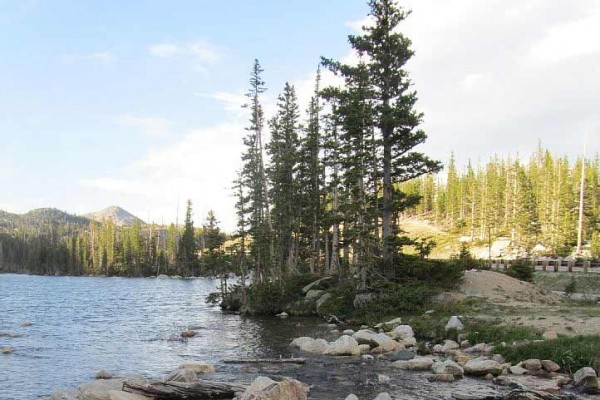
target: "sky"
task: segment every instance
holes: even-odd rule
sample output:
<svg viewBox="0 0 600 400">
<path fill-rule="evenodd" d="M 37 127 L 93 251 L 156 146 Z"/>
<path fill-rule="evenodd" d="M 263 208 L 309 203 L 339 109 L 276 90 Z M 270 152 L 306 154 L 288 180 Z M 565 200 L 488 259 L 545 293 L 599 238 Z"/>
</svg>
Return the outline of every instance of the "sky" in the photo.
<svg viewBox="0 0 600 400">
<path fill-rule="evenodd" d="M 231 183 L 239 169 L 246 114 L 242 107 L 253 60 L 259 58 L 268 90 L 263 100 L 268 118 L 286 81 L 294 85 L 304 105 L 312 92 L 316 70 L 321 56 L 352 62 L 353 58 L 346 38 L 368 23 L 366 0 L 233 0 L 217 2 L 186 0 L 0 0 L 0 209 L 21 213 L 40 207 L 55 207 L 78 215 L 117 204 L 145 220 L 166 223 L 183 220 L 185 200 L 193 200 L 195 225 L 201 225 L 209 209 L 213 209 L 225 230 L 232 230 L 235 224 Z M 484 161 L 493 155 L 529 155 L 540 143 L 554 152 L 573 158 L 580 154 L 587 134 L 587 154 L 600 152 L 600 2 L 595 0 L 401 0 L 398 4 L 413 11 L 399 29 L 412 40 L 415 57 L 406 65 L 419 98 L 417 109 L 423 112 L 428 141 L 417 149 L 445 162 L 453 151 L 459 163 Z M 335 82 L 327 74 L 323 82 Z"/>
</svg>

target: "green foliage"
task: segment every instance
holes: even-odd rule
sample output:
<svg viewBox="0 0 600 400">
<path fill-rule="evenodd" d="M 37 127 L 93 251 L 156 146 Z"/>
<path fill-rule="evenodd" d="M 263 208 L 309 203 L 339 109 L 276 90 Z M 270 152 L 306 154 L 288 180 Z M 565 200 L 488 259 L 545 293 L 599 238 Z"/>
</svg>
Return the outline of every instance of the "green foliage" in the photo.
<svg viewBox="0 0 600 400">
<path fill-rule="evenodd" d="M 568 284 L 565 286 L 564 291 L 566 297 L 569 298 L 576 292 L 577 288 L 577 284 L 574 275 L 571 275 L 571 278 Z"/>
<path fill-rule="evenodd" d="M 531 266 L 529 262 L 518 261 L 511 265 L 506 274 L 512 277 L 520 280 L 529 282 L 533 282 L 535 272 L 535 268 Z"/>
<path fill-rule="evenodd" d="M 252 284 L 248 289 L 248 304 L 241 310 L 250 314 L 265 315 L 273 315 L 284 311 L 290 304 L 302 299 L 304 295 L 302 288 L 315 279 L 314 276 L 306 275 L 298 275 L 294 276 L 289 276 L 283 279 Z"/>
<path fill-rule="evenodd" d="M 508 362 L 515 363 L 531 358 L 552 360 L 560 365 L 562 371 L 571 374 L 583 367 L 591 367 L 597 370 L 600 368 L 600 335 L 593 335 L 591 336 L 579 336 L 569 337 L 561 336 L 555 340 L 549 340 L 524 344 L 517 346 L 497 347 L 496 350 L 506 358 Z"/>
<path fill-rule="evenodd" d="M 524 340 L 535 340 L 542 339 L 541 332 L 534 328 L 525 326 L 503 325 L 496 321 L 487 321 L 482 322 L 466 324 L 465 329 L 468 334 L 468 339 L 472 344 L 481 343 L 485 343 L 497 345 L 503 342 L 510 344 Z"/>
<path fill-rule="evenodd" d="M 451 258 L 464 270 L 476 269 L 481 268 L 482 262 L 478 260 L 473 257 L 467 244 L 462 241 L 459 253 Z"/>
<path fill-rule="evenodd" d="M 403 255 L 398 261 L 396 273 L 397 280 L 401 282 L 412 282 L 417 281 L 422 282 L 438 290 L 450 290 L 455 288 L 461 284 L 464 274 L 463 265 L 454 260 L 424 260 L 418 257 Z"/>
</svg>

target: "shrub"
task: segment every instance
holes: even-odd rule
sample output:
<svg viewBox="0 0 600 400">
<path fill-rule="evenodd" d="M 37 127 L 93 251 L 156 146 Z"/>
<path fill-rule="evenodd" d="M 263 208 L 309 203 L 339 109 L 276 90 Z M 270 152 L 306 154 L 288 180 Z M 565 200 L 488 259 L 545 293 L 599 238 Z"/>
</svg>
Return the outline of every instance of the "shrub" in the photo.
<svg viewBox="0 0 600 400">
<path fill-rule="evenodd" d="M 529 262 L 518 261 L 509 268 L 506 274 L 512 277 L 523 281 L 532 282 L 534 277 L 535 269 L 531 266 Z"/>
<path fill-rule="evenodd" d="M 468 335 L 468 340 L 472 343 L 487 343 L 497 345 L 503 342 L 510 344 L 514 342 L 525 340 L 535 340 L 542 339 L 541 332 L 535 328 L 524 326 L 512 326 L 502 325 L 492 322 L 480 322 L 478 323 L 468 324 L 466 327 L 466 331 Z"/>
<path fill-rule="evenodd" d="M 561 366 L 562 371 L 572 374 L 579 369 L 585 367 L 591 367 L 597 370 L 600 368 L 600 335 L 587 336 L 561 337 L 555 340 L 540 341 L 517 346 L 510 346 L 496 349 L 509 361 L 514 363 L 531 358 L 553 360 Z"/>
<path fill-rule="evenodd" d="M 440 290 L 449 290 L 453 289 L 461 284 L 464 274 L 464 266 L 455 260 L 424 260 L 413 256 L 403 255 L 397 266 L 397 279 L 402 283 L 419 281 L 430 287 Z"/>
</svg>

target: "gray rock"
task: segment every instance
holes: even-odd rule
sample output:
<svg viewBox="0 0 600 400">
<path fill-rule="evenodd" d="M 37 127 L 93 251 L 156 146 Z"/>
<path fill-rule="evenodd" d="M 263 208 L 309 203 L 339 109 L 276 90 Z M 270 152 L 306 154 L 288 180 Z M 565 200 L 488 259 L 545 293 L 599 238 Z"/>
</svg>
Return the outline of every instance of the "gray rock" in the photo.
<svg viewBox="0 0 600 400">
<path fill-rule="evenodd" d="M 109 398 L 111 400 L 151 400 L 153 399 L 142 395 L 120 391 L 116 391 L 112 390 L 108 392 Z"/>
<path fill-rule="evenodd" d="M 597 375 L 594 369 L 590 367 L 584 367 L 575 372 L 573 378 L 573 382 L 575 386 L 594 390 L 598 389 L 598 382 Z"/>
<path fill-rule="evenodd" d="M 464 371 L 466 375 L 484 376 L 489 373 L 495 376 L 500 375 L 503 370 L 502 365 L 495 361 L 483 358 L 478 358 L 471 360 L 467 361 L 464 366 Z"/>
<path fill-rule="evenodd" d="M 361 349 L 360 349 L 357 341 L 351 336 L 343 335 L 335 341 L 328 344 L 326 349 L 323 354 L 328 355 L 340 356 L 357 355 L 361 355 Z"/>
<path fill-rule="evenodd" d="M 400 350 L 400 351 L 389 353 L 385 358 L 391 361 L 398 361 L 403 360 L 405 361 L 410 360 L 415 358 L 416 354 L 413 352 L 404 350 Z"/>
<path fill-rule="evenodd" d="M 449 320 L 445 327 L 446 330 L 454 329 L 461 330 L 465 327 L 464 326 L 460 320 L 458 316 L 452 316 Z"/>
<path fill-rule="evenodd" d="M 453 377 L 462 378 L 464 374 L 463 368 L 455 362 L 451 360 L 446 360 L 442 362 L 437 362 L 432 365 L 432 371 L 436 374 L 441 375 L 445 375 L 449 374 L 455 376 Z"/>
<path fill-rule="evenodd" d="M 308 385 L 294 379 L 286 378 L 279 382 L 278 382 L 266 377 L 257 377 L 239 398 L 239 400 L 307 400 L 309 389 Z"/>
<path fill-rule="evenodd" d="M 0 348 L 0 352 L 2 352 L 2 354 L 10 354 L 14 351 L 13 350 L 11 346 L 3 346 L 1 347 Z"/>
<path fill-rule="evenodd" d="M 494 400 L 499 398 L 497 392 L 492 389 L 488 388 L 474 387 L 467 392 L 462 390 L 458 391 L 452 393 L 452 398 L 458 400 Z"/>
<path fill-rule="evenodd" d="M 542 365 L 540 360 L 538 359 L 526 359 L 528 360 L 524 360 L 521 364 L 521 366 L 529 371 L 538 371 L 542 369 Z"/>
<path fill-rule="evenodd" d="M 556 372 L 560 370 L 560 366 L 558 364 L 551 360 L 543 360 L 541 361 L 542 367 L 543 369 L 548 372 L 553 373 L 551 372 Z"/>
<path fill-rule="evenodd" d="M 346 335 L 351 336 L 355 333 L 355 331 L 351 329 L 347 329 L 342 331 L 342 334 Z"/>
<path fill-rule="evenodd" d="M 300 350 L 310 354 L 323 354 L 327 348 L 328 344 L 326 340 L 322 339 L 316 339 L 311 342 L 307 343 L 306 343 L 302 346 L 300 346 Z"/>
<path fill-rule="evenodd" d="M 395 327 L 394 327 L 392 331 L 393 332 L 399 335 L 399 337 L 403 339 L 410 338 L 414 338 L 415 335 L 413 330 L 411 326 L 407 325 L 399 325 Z"/>
<path fill-rule="evenodd" d="M 352 394 L 348 395 L 345 399 L 346 400 L 359 400 L 359 399 L 356 395 Z"/>
<path fill-rule="evenodd" d="M 289 346 L 301 348 L 303 346 L 310 343 L 314 342 L 315 339 L 310 337 L 301 337 L 293 339 L 293 340 Z"/>
<path fill-rule="evenodd" d="M 79 388 L 81 389 L 80 400 L 111 400 L 109 395 L 109 391 L 121 391 L 125 378 L 117 378 L 113 379 L 104 379 L 96 380 L 83 385 Z"/>
<path fill-rule="evenodd" d="M 192 383 L 198 381 L 198 377 L 195 371 L 191 369 L 177 369 L 166 376 L 164 380 L 166 382 L 175 382 Z"/>
<path fill-rule="evenodd" d="M 434 362 L 432 358 L 426 357 L 422 357 L 418 356 L 410 360 L 404 361 L 404 360 L 392 362 L 392 366 L 397 368 L 418 371 L 425 371 L 429 370 L 432 366 Z"/>
<path fill-rule="evenodd" d="M 113 375 L 109 372 L 105 370 L 101 370 L 96 373 L 96 379 L 109 379 L 113 378 Z"/>
<path fill-rule="evenodd" d="M 305 298 L 308 301 L 315 301 L 321 297 L 325 292 L 326 291 L 322 290 L 312 289 L 307 292 Z"/>
<path fill-rule="evenodd" d="M 80 395 L 81 395 L 81 391 L 78 389 L 57 389 L 52 392 L 51 396 L 51 400 L 78 400 Z"/>
<path fill-rule="evenodd" d="M 456 342 L 452 340 L 445 340 L 443 347 L 443 352 L 445 353 L 451 350 L 455 350 L 460 349 L 460 345 Z"/>
<path fill-rule="evenodd" d="M 523 375 L 527 373 L 528 371 L 528 370 L 519 366 L 511 366 L 509 369 L 510 373 L 514 375 Z"/>
<path fill-rule="evenodd" d="M 427 377 L 428 382 L 445 382 L 447 383 L 454 382 L 455 378 L 454 375 L 450 374 L 435 374 Z"/>
<path fill-rule="evenodd" d="M 189 363 L 187 364 L 183 364 L 178 367 L 178 369 L 189 369 L 194 371 L 197 375 L 206 374 L 210 374 L 215 372 L 215 369 L 213 365 L 208 363 Z"/>
</svg>

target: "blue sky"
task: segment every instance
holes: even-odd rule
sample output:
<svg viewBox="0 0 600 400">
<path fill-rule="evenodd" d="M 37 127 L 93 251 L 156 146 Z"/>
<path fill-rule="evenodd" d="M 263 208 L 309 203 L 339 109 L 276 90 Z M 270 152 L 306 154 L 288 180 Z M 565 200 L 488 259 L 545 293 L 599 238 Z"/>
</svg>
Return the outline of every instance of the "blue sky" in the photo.
<svg viewBox="0 0 600 400">
<path fill-rule="evenodd" d="M 79 214 L 117 204 L 146 219 L 169 222 L 174 220 L 177 206 L 190 197 L 194 203 L 197 224 L 212 207 L 228 229 L 234 225 L 230 184 L 238 165 L 245 115 L 240 108 L 253 58 L 260 59 L 269 91 L 264 101 L 268 112 L 286 79 L 294 83 L 303 101 L 310 95 L 314 71 L 321 55 L 352 60 L 345 37 L 366 22 L 367 5 L 363 0 L 223 1 L 120 1 L 0 0 L 0 208 L 19 213 L 37 207 L 51 206 Z M 580 150 L 584 132 L 588 131 L 590 153 L 599 150 L 600 58 L 600 7 L 597 2 L 582 0 L 551 2 L 535 0 L 459 0 L 450 3 L 433 0 L 413 0 L 400 2 L 414 11 L 403 29 L 413 41 L 417 55 L 409 66 L 431 140 L 421 149 L 445 161 L 452 149 L 461 161 L 483 159 L 493 154 L 528 153 L 540 140 L 552 150 L 573 156 Z"/>
</svg>

